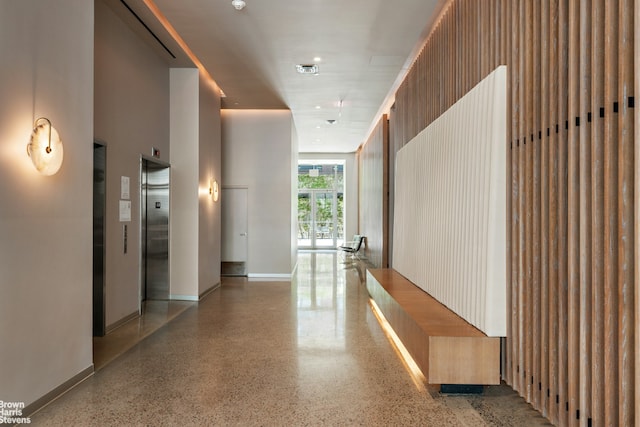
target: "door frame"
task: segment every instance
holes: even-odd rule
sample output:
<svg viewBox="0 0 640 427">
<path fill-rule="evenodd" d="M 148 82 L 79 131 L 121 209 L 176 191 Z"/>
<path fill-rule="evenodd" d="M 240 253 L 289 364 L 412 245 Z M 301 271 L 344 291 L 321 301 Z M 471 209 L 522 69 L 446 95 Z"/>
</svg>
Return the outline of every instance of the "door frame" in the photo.
<svg viewBox="0 0 640 427">
<path fill-rule="evenodd" d="M 106 210 L 107 188 L 107 144 L 101 141 L 93 140 L 93 167 L 94 171 L 93 180 L 93 253 L 92 308 L 93 336 L 104 336 L 106 333 Z M 102 269 L 100 283 L 96 283 L 96 209 L 96 179 L 95 175 L 96 171 L 95 152 L 99 148 L 104 150 L 104 160 L 103 169 L 104 175 L 103 179 L 104 185 L 104 192 L 102 195 L 102 226 L 101 245 L 102 251 L 101 255 L 102 261 Z"/>
<path fill-rule="evenodd" d="M 249 268 L 248 269 L 249 261 L 249 187 L 242 185 L 223 185 L 221 188 L 221 195 L 220 197 L 223 202 L 222 212 L 223 230 L 224 234 L 224 222 L 225 208 L 230 205 L 224 201 L 228 199 L 228 198 L 224 193 L 229 190 L 245 190 L 246 192 L 246 233 L 244 237 L 246 238 L 246 252 L 244 255 L 244 271 L 240 274 L 236 274 L 235 271 L 231 273 L 225 271 L 225 263 L 231 263 L 240 262 L 236 260 L 232 261 L 224 261 L 224 248 L 221 252 L 221 270 L 225 276 L 240 276 L 244 277 L 248 276 Z M 225 236 L 221 236 L 221 244 L 224 245 L 226 241 Z M 236 270 L 234 265 L 231 270 Z"/>
</svg>

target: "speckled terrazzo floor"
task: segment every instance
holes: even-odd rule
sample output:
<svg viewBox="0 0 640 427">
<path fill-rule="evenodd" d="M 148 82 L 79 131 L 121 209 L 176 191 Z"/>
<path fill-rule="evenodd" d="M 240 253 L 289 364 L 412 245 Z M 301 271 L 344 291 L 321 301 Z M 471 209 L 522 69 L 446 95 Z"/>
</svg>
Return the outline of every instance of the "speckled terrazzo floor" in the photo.
<svg viewBox="0 0 640 427">
<path fill-rule="evenodd" d="M 150 335 L 190 307 L 197 305 L 197 302 L 181 301 L 147 301 L 143 303 L 143 315 L 127 322 L 103 337 L 93 337 L 94 370 L 99 370 L 118 357 L 143 339 Z"/>
<path fill-rule="evenodd" d="M 32 426 L 346 426 L 354 425 L 379 426 L 529 426 L 550 424 L 506 386 L 489 387 L 483 396 L 442 396 L 432 387 L 417 387 L 384 334 L 369 307 L 366 289 L 362 283 L 363 265 L 343 264 L 336 253 L 300 253 L 298 270 L 294 282 L 252 281 L 241 278 L 224 278 L 222 287 L 98 371 L 89 379 L 31 417 Z"/>
</svg>

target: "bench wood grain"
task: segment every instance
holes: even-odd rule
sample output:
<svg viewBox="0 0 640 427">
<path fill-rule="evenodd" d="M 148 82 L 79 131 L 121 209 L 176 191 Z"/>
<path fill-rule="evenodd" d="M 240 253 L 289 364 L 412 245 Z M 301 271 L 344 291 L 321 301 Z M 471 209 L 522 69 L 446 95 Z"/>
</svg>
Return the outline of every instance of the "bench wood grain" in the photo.
<svg viewBox="0 0 640 427">
<path fill-rule="evenodd" d="M 424 374 L 429 384 L 467 384 L 490 385 L 500 383 L 500 338 L 488 337 L 393 269 L 369 269 L 367 273 L 366 285 L 369 293 Z"/>
</svg>

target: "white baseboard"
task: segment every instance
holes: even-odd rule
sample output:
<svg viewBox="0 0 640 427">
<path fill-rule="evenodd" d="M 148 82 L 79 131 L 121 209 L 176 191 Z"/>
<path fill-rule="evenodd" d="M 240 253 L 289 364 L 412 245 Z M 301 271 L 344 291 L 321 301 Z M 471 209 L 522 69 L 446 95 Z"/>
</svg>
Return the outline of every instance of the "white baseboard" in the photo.
<svg viewBox="0 0 640 427">
<path fill-rule="evenodd" d="M 187 301 L 193 301 L 198 302 L 200 298 L 199 296 L 187 295 L 170 295 L 169 298 L 170 300 Z"/>
<path fill-rule="evenodd" d="M 291 280 L 292 276 L 292 274 L 266 274 L 256 273 L 252 273 L 247 276 L 250 279 L 259 279 L 266 280 L 270 279 L 279 280 Z"/>
</svg>

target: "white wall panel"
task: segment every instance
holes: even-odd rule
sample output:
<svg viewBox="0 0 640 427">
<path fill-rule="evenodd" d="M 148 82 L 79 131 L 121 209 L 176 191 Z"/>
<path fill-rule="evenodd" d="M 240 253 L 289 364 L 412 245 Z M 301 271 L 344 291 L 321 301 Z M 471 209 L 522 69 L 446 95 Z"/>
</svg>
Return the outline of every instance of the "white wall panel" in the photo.
<svg viewBox="0 0 640 427">
<path fill-rule="evenodd" d="M 296 142 L 292 134 L 292 118 L 290 110 L 228 110 L 222 110 L 222 142 L 223 186 L 247 187 L 249 200 L 248 233 L 248 256 L 247 269 L 250 277 L 266 277 L 287 278 L 291 275 L 296 263 L 295 254 L 292 254 L 292 230 L 298 230 L 291 223 L 298 220 L 292 216 L 292 188 L 296 187 L 291 170 Z"/>
<path fill-rule="evenodd" d="M 506 66 L 500 66 L 398 152 L 396 161 L 393 266 L 396 270 L 489 336 L 506 336 Z"/>
</svg>

